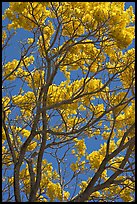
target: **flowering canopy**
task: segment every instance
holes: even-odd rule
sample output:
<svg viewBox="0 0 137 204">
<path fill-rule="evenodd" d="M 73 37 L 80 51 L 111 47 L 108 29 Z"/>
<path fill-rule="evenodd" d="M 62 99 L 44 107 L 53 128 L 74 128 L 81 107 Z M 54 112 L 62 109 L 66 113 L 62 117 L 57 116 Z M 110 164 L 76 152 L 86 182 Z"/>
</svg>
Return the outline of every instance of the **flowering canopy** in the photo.
<svg viewBox="0 0 137 204">
<path fill-rule="evenodd" d="M 90 201 L 115 201 L 121 199 L 125 201 L 134 201 L 134 119 L 135 105 L 134 101 L 135 71 L 135 48 L 128 49 L 134 38 L 134 15 L 132 6 L 125 10 L 125 2 L 9 2 L 9 8 L 4 11 L 3 22 L 8 19 L 7 25 L 3 27 L 2 39 L 3 49 L 3 81 L 2 118 L 3 122 L 2 137 L 3 181 L 4 185 L 3 200 L 20 202 L 27 201 L 34 202 L 71 201 L 75 202 Z M 20 50 L 20 55 L 16 59 L 8 60 L 8 50 L 13 36 L 16 40 L 19 29 L 26 31 L 29 36 L 23 40 L 19 39 L 18 45 Z M 7 173 L 12 167 L 14 172 Z M 16 87 L 13 94 L 12 85 Z M 100 142 L 99 148 L 94 144 Z"/>
</svg>

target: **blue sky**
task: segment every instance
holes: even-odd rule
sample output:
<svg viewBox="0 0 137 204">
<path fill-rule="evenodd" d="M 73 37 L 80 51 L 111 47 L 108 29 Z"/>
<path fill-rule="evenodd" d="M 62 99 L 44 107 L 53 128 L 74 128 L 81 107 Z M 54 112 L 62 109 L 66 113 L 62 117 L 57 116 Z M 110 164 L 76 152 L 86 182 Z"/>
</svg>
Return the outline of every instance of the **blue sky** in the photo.
<svg viewBox="0 0 137 204">
<path fill-rule="evenodd" d="M 20 55 L 19 53 L 19 49 L 16 43 L 15 44 L 15 40 L 28 39 L 26 38 L 31 37 L 31 34 L 29 32 L 22 30 L 24 29 L 20 29 L 17 31 L 17 35 L 12 39 L 11 44 L 12 46 L 9 47 L 7 51 L 8 53 L 8 57 L 7 60 L 11 61 L 15 58 L 16 59 L 18 59 Z M 99 138 L 96 141 L 94 137 L 92 140 L 92 150 L 91 147 L 91 140 L 90 143 L 88 139 L 87 138 L 86 142 L 89 153 L 90 152 L 99 148 L 102 143 L 102 141 L 99 136 Z M 7 2 L 2 2 L 2 14 L 6 8 L 8 8 L 9 3 Z M 126 8 L 130 7 L 128 6 L 133 6 L 135 12 L 135 2 L 126 2 L 125 7 Z M 63 73 L 61 76 L 61 72 L 56 79 L 58 84 L 59 83 L 64 79 L 63 77 Z M 48 160 L 49 162 L 53 162 L 54 164 L 54 168 L 56 168 L 56 166 L 54 162 L 53 158 L 49 157 Z M 18 89 L 18 85 L 12 92 L 12 94 L 16 94 Z M 127 48 L 129 49 L 134 46 L 134 40 L 133 43 Z M 85 177 L 87 176 L 83 177 L 83 180 L 87 178 Z M 60 151 L 60 157 L 62 153 Z M 7 53 L 5 53 L 6 54 L 7 56 Z M 72 159 L 71 157 L 70 160 Z"/>
</svg>

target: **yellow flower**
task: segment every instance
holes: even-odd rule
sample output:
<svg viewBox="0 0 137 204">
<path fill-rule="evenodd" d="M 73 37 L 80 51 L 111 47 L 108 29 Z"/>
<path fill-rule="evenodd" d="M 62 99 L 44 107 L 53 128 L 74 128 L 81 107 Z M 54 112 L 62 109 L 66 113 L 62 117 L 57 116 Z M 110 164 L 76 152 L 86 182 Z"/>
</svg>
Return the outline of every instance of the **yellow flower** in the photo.
<svg viewBox="0 0 137 204">
<path fill-rule="evenodd" d="M 30 133 L 30 131 L 25 129 L 24 129 L 20 131 L 22 132 L 21 133 L 24 135 L 22 136 L 29 137 Z"/>
<path fill-rule="evenodd" d="M 68 200 L 69 196 L 70 196 L 70 193 L 68 191 L 64 191 L 63 194 L 64 200 Z"/>
<path fill-rule="evenodd" d="M 37 142 L 34 142 L 34 141 L 30 143 L 27 149 L 29 151 L 30 151 L 34 150 L 37 146 Z"/>
<path fill-rule="evenodd" d="M 93 151 L 92 153 L 87 156 L 87 160 L 89 160 L 89 162 L 92 168 L 95 169 L 99 168 L 100 165 L 104 158 L 104 156 L 102 154 L 101 155 L 99 151 Z"/>
<path fill-rule="evenodd" d="M 15 58 L 12 62 L 8 62 L 8 63 L 4 65 L 4 71 L 3 76 L 8 76 L 8 75 L 10 76 L 6 79 L 10 80 L 14 80 L 16 77 L 15 72 L 11 73 L 13 74 L 9 74 L 13 71 L 14 71 L 14 68 L 15 70 L 18 64 L 18 62 Z"/>
<path fill-rule="evenodd" d="M 52 200 L 50 201 L 54 201 L 55 198 L 59 198 L 57 199 L 62 200 L 61 189 L 61 187 L 59 183 L 56 183 L 56 184 L 50 181 L 49 182 L 47 186 L 47 196 Z"/>
<path fill-rule="evenodd" d="M 5 40 L 7 37 L 6 31 L 3 31 L 2 34 L 2 44 L 4 44 Z"/>
<path fill-rule="evenodd" d="M 6 139 L 6 135 L 3 127 L 2 128 L 2 137 L 3 143 Z"/>
<path fill-rule="evenodd" d="M 95 191 L 97 192 L 92 193 L 91 196 L 98 197 L 102 196 L 101 195 L 99 191 Z"/>
<path fill-rule="evenodd" d="M 83 111 L 87 109 L 81 104 L 78 108 L 79 108 L 79 110 Z"/>
<path fill-rule="evenodd" d="M 79 169 L 78 164 L 78 162 L 74 163 L 71 163 L 70 167 L 72 170 L 72 171 L 76 172 L 75 171 Z"/>
<path fill-rule="evenodd" d="M 28 38 L 27 40 L 28 44 L 32 44 L 34 40 L 33 38 Z"/>
<path fill-rule="evenodd" d="M 96 117 L 99 117 L 104 111 L 104 105 L 102 104 L 97 104 L 99 105 L 95 106 L 95 113 Z"/>
<path fill-rule="evenodd" d="M 74 139 L 75 143 L 76 143 L 75 146 L 77 150 L 79 156 L 84 156 L 86 151 L 86 146 L 84 140 L 85 139 L 77 140 L 79 139 Z"/>
<path fill-rule="evenodd" d="M 75 154 L 75 150 L 74 149 L 70 152 L 73 154 Z"/>
</svg>

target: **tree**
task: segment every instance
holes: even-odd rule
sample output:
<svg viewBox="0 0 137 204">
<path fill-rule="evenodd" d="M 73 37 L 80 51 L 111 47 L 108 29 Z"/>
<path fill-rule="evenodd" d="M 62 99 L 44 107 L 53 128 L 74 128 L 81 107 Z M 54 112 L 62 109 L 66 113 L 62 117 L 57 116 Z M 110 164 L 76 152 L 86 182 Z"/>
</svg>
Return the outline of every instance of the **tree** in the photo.
<svg viewBox="0 0 137 204">
<path fill-rule="evenodd" d="M 87 201 L 134 201 L 135 164 L 134 153 L 135 146 L 134 125 L 135 105 L 134 101 L 135 73 L 135 51 L 133 46 L 128 49 L 134 38 L 134 15 L 132 6 L 125 10 L 123 2 L 9 2 L 9 8 L 5 10 L 3 17 L 3 33 L 2 37 L 3 49 L 3 70 L 2 87 L 3 91 L 2 106 L 2 148 L 3 170 L 3 201 L 11 201 L 20 202 L 27 201 L 31 202 L 62 201 L 80 202 Z M 9 51 L 14 50 L 14 43 L 18 49 L 15 59 L 8 55 Z M 20 31 L 21 35 L 17 36 Z"/>
</svg>

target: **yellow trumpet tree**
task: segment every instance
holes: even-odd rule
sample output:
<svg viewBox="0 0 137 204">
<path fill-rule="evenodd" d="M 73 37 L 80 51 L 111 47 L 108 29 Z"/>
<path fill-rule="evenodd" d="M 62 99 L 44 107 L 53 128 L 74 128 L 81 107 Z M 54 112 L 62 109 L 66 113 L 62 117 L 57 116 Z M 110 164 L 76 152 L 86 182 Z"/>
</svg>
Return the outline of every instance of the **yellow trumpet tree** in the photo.
<svg viewBox="0 0 137 204">
<path fill-rule="evenodd" d="M 3 183 L 3 202 L 64 202 L 83 202 L 134 201 L 135 165 L 134 151 L 135 147 L 134 125 L 135 107 L 135 51 L 134 46 L 130 46 L 134 38 L 134 14 L 132 5 L 125 10 L 125 2 L 9 2 L 9 8 L 5 9 L 2 17 L 3 21 L 2 43 L 3 57 L 2 88 L 3 92 L 2 105 L 2 157 L 3 171 L 2 175 Z M 12 57 L 12 52 L 17 58 Z"/>
</svg>

